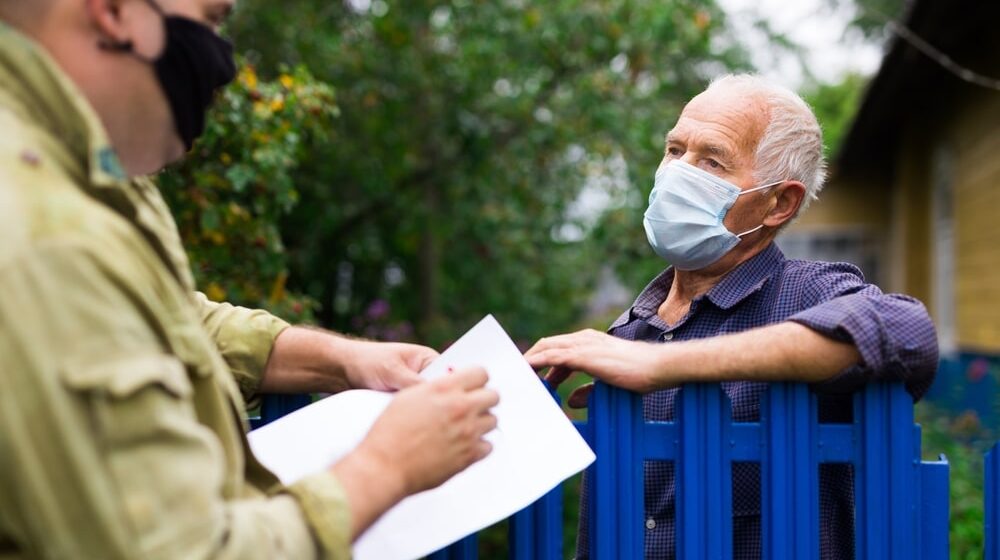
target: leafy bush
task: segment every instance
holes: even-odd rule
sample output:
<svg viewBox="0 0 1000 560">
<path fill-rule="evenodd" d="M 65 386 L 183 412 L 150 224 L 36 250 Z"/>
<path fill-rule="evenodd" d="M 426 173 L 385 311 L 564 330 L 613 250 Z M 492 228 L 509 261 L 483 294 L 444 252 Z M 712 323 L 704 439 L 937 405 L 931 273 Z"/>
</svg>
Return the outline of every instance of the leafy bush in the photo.
<svg viewBox="0 0 1000 560">
<path fill-rule="evenodd" d="M 327 138 L 329 126 L 338 113 L 332 87 L 316 81 L 304 67 L 282 72 L 275 81 L 260 81 L 254 67 L 244 64 L 236 82 L 224 91 L 209 118 L 205 134 L 185 162 L 158 176 L 159 185 L 173 210 L 199 287 L 210 299 L 269 309 L 290 320 L 311 320 L 318 305 L 313 299 L 285 290 L 288 273 L 288 258 L 279 227 L 280 219 L 294 208 L 299 200 L 296 172 L 303 158 L 313 150 L 316 142 Z"/>
</svg>

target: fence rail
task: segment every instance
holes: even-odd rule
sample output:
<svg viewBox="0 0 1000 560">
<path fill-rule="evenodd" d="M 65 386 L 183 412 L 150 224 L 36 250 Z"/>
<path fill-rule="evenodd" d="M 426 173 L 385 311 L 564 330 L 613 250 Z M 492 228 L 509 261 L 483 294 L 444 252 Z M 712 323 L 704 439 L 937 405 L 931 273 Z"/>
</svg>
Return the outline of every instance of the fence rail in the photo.
<svg viewBox="0 0 1000 560">
<path fill-rule="evenodd" d="M 589 473 L 590 549 L 595 560 L 643 558 L 644 510 L 643 461 L 672 461 L 675 466 L 677 495 L 676 534 L 677 558 L 687 560 L 732 558 L 732 463 L 760 463 L 763 558 L 773 559 L 819 560 L 819 466 L 823 464 L 851 464 L 854 473 L 856 558 L 894 560 L 935 560 L 948 558 L 948 464 L 944 457 L 928 463 L 920 459 L 920 428 L 913 422 L 913 401 L 900 384 L 872 384 L 855 395 L 853 424 L 819 424 L 817 397 L 803 384 L 772 384 L 762 400 L 759 423 L 732 423 L 730 401 L 718 384 L 686 385 L 679 394 L 679 410 L 675 422 L 643 422 L 641 396 L 598 383 L 589 406 L 589 422 L 576 424 L 598 456 Z M 560 486 L 510 520 L 510 556 L 518 560 L 548 560 L 562 558 L 562 490 Z M 995 536 L 1000 513 L 995 498 L 1000 477 L 1000 452 L 995 448 L 987 457 L 987 559 L 1000 560 Z M 431 556 L 432 560 L 469 560 L 477 558 L 477 539 L 473 536 Z M 265 401 L 262 421 L 271 420 L 302 405 L 303 401 Z"/>
</svg>

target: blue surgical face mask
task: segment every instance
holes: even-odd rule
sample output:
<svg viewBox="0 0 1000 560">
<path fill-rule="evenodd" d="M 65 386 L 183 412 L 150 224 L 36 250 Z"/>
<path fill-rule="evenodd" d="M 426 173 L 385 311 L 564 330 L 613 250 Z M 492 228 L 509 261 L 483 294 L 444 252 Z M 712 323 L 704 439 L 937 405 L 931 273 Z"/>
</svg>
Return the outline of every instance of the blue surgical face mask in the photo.
<svg viewBox="0 0 1000 560">
<path fill-rule="evenodd" d="M 735 247 L 744 236 L 764 228 L 762 224 L 741 234 L 733 234 L 723 224 L 724 218 L 739 196 L 769 188 L 784 181 L 777 181 L 741 191 L 739 187 L 703 170 L 679 160 L 673 160 L 657 169 L 654 187 L 649 197 L 649 204 L 644 217 L 644 226 L 649 242 L 658 255 L 680 270 L 697 270 L 715 263 Z"/>
</svg>

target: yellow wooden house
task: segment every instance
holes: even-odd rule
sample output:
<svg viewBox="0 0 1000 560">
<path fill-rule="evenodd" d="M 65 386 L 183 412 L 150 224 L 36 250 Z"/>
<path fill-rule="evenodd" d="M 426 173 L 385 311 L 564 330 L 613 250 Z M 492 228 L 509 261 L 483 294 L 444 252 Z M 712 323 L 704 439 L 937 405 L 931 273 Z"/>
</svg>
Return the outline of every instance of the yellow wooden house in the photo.
<svg viewBox="0 0 1000 560">
<path fill-rule="evenodd" d="M 780 243 L 790 256 L 853 261 L 884 289 L 913 295 L 926 303 L 938 326 L 943 363 L 932 394 L 997 419 L 997 379 L 1000 375 L 1000 79 L 1000 60 L 1000 1 L 920 0 L 913 2 L 903 23 L 896 31 L 876 76 L 870 83 L 844 144 L 836 148 L 830 182 L 815 205 L 787 231 Z"/>
</svg>

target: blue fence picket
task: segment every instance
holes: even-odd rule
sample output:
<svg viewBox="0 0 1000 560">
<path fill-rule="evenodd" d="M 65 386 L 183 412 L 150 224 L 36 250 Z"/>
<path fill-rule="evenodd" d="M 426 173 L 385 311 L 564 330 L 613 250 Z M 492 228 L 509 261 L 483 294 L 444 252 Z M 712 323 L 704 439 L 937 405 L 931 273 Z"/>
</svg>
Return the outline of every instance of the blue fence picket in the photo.
<svg viewBox="0 0 1000 560">
<path fill-rule="evenodd" d="M 732 483 L 731 446 L 726 444 L 731 440 L 730 403 L 718 384 L 684 385 L 680 393 L 679 424 L 680 443 L 679 456 L 676 462 L 677 557 L 684 560 L 699 560 L 707 558 L 727 560 L 732 557 L 732 506 L 731 489 Z"/>
<path fill-rule="evenodd" d="M 919 464 L 919 438 L 913 426 L 913 406 L 911 397 L 897 386 L 873 383 L 855 397 L 855 428 L 859 434 L 855 478 L 856 504 L 856 529 L 858 557 L 903 560 L 919 557 L 917 551 L 919 488 L 917 476 Z"/>
<path fill-rule="evenodd" d="M 434 553 L 428 557 L 428 560 L 476 560 L 478 557 L 478 536 L 474 534 L 440 551 Z"/>
<path fill-rule="evenodd" d="M 985 503 L 985 560 L 1000 560 L 1000 486 L 1000 444 L 996 444 L 985 456 L 985 493 L 984 497 Z"/>
<path fill-rule="evenodd" d="M 592 395 L 588 422 L 592 445 L 599 460 L 591 467 L 588 479 L 589 488 L 591 556 L 597 560 L 612 560 L 643 557 L 643 474 L 644 426 L 641 396 L 598 383 Z"/>
<path fill-rule="evenodd" d="M 311 403 L 312 399 L 310 395 L 269 395 L 262 400 L 259 418 L 251 419 L 251 427 L 256 428 L 267 424 Z"/>
<path fill-rule="evenodd" d="M 762 407 L 761 420 L 765 458 L 761 461 L 762 491 L 763 557 L 778 560 L 817 560 L 819 551 L 818 496 L 818 465 L 816 450 L 818 423 L 816 399 L 804 385 L 776 384 L 769 388 Z"/>
<path fill-rule="evenodd" d="M 509 538 L 510 558 L 518 560 L 541 560 L 563 558 L 562 533 L 563 505 L 563 486 L 559 485 L 535 503 L 513 516 L 510 521 L 509 530 Z"/>
<path fill-rule="evenodd" d="M 920 463 L 920 516 L 919 547 L 921 560 L 947 560 L 949 556 L 949 525 L 950 521 L 949 498 L 949 464 L 942 454 L 937 461 Z"/>
</svg>

